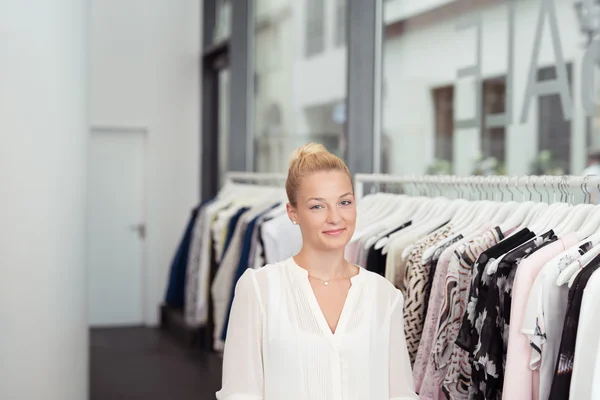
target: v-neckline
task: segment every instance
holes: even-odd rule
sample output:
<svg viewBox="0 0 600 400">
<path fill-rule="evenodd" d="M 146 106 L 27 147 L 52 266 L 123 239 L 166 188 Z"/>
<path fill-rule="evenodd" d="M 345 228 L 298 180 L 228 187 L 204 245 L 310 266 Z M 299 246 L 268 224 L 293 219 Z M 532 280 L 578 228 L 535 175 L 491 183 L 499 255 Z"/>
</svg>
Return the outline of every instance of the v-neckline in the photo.
<svg viewBox="0 0 600 400">
<path fill-rule="evenodd" d="M 291 261 L 295 268 L 303 272 L 302 286 L 313 313 L 324 334 L 331 339 L 336 338 L 343 334 L 343 332 L 346 326 L 347 315 L 353 304 L 356 291 L 356 286 L 363 273 L 362 268 L 358 266 L 358 274 L 350 278 L 351 285 L 345 298 L 343 306 L 334 331 L 331 329 L 310 282 L 308 272 L 297 264 L 292 257 Z"/>
</svg>

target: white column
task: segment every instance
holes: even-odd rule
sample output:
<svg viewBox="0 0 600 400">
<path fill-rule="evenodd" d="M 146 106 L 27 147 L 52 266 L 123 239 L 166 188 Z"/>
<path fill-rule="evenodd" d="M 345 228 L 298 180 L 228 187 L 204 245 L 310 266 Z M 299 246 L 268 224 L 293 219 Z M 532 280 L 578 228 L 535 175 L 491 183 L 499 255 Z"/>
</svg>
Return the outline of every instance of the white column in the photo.
<svg viewBox="0 0 600 400">
<path fill-rule="evenodd" d="M 83 0 L 6 0 L 0 2 L 0 399 L 55 400 L 82 400 L 88 398 L 88 339 L 86 313 L 84 250 L 85 228 L 85 178 L 88 129 L 87 120 L 87 2 Z"/>
</svg>

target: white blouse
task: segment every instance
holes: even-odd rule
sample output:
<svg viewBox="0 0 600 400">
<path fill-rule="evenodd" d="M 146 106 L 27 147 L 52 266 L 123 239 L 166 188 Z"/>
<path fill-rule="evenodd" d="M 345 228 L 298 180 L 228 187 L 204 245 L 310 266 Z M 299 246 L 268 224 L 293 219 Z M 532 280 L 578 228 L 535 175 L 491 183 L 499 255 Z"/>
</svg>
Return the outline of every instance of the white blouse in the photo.
<svg viewBox="0 0 600 400">
<path fill-rule="evenodd" d="M 360 268 L 358 274 L 351 279 L 351 284 L 335 333 L 331 331 L 321 310 L 308 279 L 308 273 L 290 258 L 282 262 L 266 266 L 258 270 L 247 269 L 237 284 L 229 322 L 223 362 L 223 388 L 216 394 L 218 400 L 396 400 L 417 399 L 404 335 L 402 294 L 381 276 Z"/>
</svg>

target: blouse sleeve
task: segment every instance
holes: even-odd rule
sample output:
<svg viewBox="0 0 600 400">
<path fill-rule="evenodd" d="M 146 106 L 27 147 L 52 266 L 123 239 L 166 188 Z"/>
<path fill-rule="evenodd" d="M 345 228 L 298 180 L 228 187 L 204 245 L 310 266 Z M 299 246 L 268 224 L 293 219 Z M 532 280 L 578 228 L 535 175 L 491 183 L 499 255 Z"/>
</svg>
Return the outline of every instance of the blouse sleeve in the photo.
<svg viewBox="0 0 600 400">
<path fill-rule="evenodd" d="M 224 350 L 222 388 L 216 395 L 217 400 L 263 400 L 263 381 L 262 338 L 262 305 L 254 270 L 248 269 L 244 273 L 236 285 L 234 298 L 232 305 Z"/>
<path fill-rule="evenodd" d="M 398 290 L 396 299 L 393 304 L 391 313 L 390 330 L 389 362 L 390 362 L 389 376 L 390 392 L 390 400 L 408 400 L 419 399 L 415 392 L 411 367 L 404 333 L 403 296 Z"/>
</svg>

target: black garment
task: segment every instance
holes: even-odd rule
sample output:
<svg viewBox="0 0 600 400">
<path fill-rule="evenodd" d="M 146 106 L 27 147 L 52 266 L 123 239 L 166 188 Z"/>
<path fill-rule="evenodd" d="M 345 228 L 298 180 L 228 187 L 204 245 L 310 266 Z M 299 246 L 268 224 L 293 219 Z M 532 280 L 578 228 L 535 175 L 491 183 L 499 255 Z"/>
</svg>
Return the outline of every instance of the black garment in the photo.
<svg viewBox="0 0 600 400">
<path fill-rule="evenodd" d="M 369 250 L 367 254 L 367 259 L 365 268 L 370 271 L 374 272 L 382 276 L 385 276 L 385 270 L 387 258 L 387 254 L 385 255 L 382 254 L 383 248 L 375 250 L 373 245 Z M 408 221 L 408 222 L 401 225 L 388 233 L 383 237 L 388 237 L 394 233 L 406 228 L 412 224 L 412 221 Z"/>
<path fill-rule="evenodd" d="M 383 248 L 375 250 L 373 245 L 368 252 L 366 269 L 370 271 L 374 272 L 382 276 L 385 276 L 385 269 L 387 258 L 387 254 L 385 255 L 382 254 Z"/>
<path fill-rule="evenodd" d="M 557 361 L 553 380 L 550 393 L 549 400 L 559 400 L 568 399 L 569 395 L 574 362 L 574 357 L 577 333 L 584 290 L 589 280 L 593 274 L 600 266 L 600 254 L 585 268 L 578 274 L 572 286 L 569 291 L 568 299 L 568 303 Z"/>
<path fill-rule="evenodd" d="M 481 313 L 476 314 L 475 327 L 475 334 L 479 333 L 478 340 L 475 344 L 474 351 L 471 361 L 471 378 L 470 399 L 502 399 L 502 392 L 508 342 L 513 283 L 518 266 L 521 261 L 539 249 L 558 239 L 552 230 L 542 235 L 530 240 L 506 254 L 498 264 L 498 268 L 494 275 L 490 277 L 487 271 L 483 271 L 482 284 L 486 284 L 486 279 L 491 278 L 485 300 L 485 306 Z M 480 298 L 478 304 L 485 299 Z"/>
<path fill-rule="evenodd" d="M 471 359 L 472 359 L 476 345 L 479 340 L 479 335 L 475 329 L 475 323 L 477 316 L 481 314 L 485 308 L 485 300 L 487 296 L 489 280 L 482 275 L 487 265 L 495 260 L 527 242 L 536 235 L 526 228 L 503 240 L 480 255 L 474 266 L 469 292 L 467 311 L 463 318 L 462 324 L 456 342 L 457 345 L 469 353 Z M 482 277 L 487 279 L 482 281 Z M 481 303 L 478 299 L 482 299 Z"/>
</svg>

